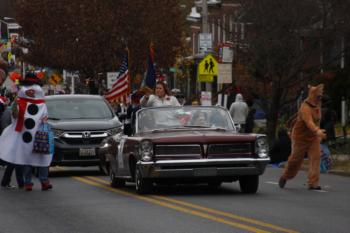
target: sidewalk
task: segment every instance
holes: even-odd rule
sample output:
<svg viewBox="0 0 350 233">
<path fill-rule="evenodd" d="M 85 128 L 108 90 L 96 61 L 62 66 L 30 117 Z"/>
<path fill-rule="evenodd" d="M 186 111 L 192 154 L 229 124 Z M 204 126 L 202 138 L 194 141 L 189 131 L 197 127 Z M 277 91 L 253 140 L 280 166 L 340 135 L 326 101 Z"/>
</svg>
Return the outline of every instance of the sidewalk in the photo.
<svg viewBox="0 0 350 233">
<path fill-rule="evenodd" d="M 333 165 L 329 173 L 334 174 L 348 176 L 350 176 L 350 155 L 348 154 L 336 154 L 331 156 L 333 160 Z"/>
<path fill-rule="evenodd" d="M 339 175 L 346 176 L 350 176 L 350 154 L 334 154 L 336 155 L 331 155 L 333 163 L 331 169 L 326 172 L 326 173 Z M 269 166 L 274 167 L 284 168 L 286 162 L 281 162 L 283 163 L 275 164 L 269 164 Z M 308 159 L 305 159 L 301 168 L 303 170 L 307 171 L 308 169 Z"/>
<path fill-rule="evenodd" d="M 345 176 L 350 176 L 350 154 L 333 154 L 335 155 L 331 155 L 333 163 L 331 169 L 327 171 L 327 173 Z M 302 167 L 303 170 L 307 170 L 308 168 L 308 161 L 306 158 Z"/>
</svg>

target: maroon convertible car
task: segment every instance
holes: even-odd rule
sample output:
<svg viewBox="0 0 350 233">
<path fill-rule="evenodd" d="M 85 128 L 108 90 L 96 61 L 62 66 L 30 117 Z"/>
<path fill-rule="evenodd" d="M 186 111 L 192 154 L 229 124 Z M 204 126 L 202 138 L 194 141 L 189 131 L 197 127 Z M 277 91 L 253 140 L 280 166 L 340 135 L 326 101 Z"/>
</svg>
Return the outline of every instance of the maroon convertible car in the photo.
<svg viewBox="0 0 350 233">
<path fill-rule="evenodd" d="M 135 133 L 131 136 L 119 134 L 105 139 L 98 150 L 102 167 L 110 175 L 111 187 L 123 187 L 126 181 L 134 181 L 137 193 L 141 194 L 150 192 L 154 184 L 187 183 L 206 183 L 211 186 L 219 187 L 222 182 L 239 181 L 242 193 L 256 193 L 259 185 L 259 175 L 263 174 L 269 161 L 267 140 L 265 135 L 257 134 L 242 134 L 238 133 L 228 111 L 220 107 L 186 106 L 182 107 L 169 107 L 145 108 L 138 111 L 136 117 Z"/>
</svg>

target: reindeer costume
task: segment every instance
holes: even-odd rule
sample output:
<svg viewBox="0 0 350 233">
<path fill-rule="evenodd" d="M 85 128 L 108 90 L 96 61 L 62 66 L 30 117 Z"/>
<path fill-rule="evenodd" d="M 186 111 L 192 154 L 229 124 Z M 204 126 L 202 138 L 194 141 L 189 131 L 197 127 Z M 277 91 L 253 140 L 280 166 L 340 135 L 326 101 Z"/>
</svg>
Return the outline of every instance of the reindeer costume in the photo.
<svg viewBox="0 0 350 233">
<path fill-rule="evenodd" d="M 279 187 L 284 188 L 286 181 L 295 177 L 300 169 L 305 155 L 307 153 L 309 160 L 308 183 L 309 189 L 320 190 L 322 189 L 319 185 L 320 163 L 321 152 L 320 145 L 320 141 L 326 137 L 325 130 L 320 129 L 321 111 L 321 101 L 323 94 L 323 84 L 316 86 L 309 86 L 308 97 L 302 104 L 299 110 L 295 123 L 293 127 L 291 136 L 292 142 L 292 150 L 288 160 L 288 162 L 279 181 Z"/>
</svg>

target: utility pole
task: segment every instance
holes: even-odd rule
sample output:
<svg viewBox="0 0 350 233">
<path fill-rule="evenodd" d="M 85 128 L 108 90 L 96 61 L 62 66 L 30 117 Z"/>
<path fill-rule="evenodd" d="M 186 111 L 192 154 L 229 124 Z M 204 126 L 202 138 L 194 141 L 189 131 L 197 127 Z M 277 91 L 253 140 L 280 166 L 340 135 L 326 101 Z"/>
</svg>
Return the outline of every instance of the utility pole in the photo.
<svg viewBox="0 0 350 233">
<path fill-rule="evenodd" d="M 208 9 L 207 0 L 202 0 L 202 33 L 206 33 L 205 34 L 209 33 L 208 20 Z M 211 91 L 211 83 L 207 82 L 206 83 L 206 91 Z M 206 55 L 208 48 L 206 48 L 205 52 L 204 50 L 204 55 Z"/>
</svg>

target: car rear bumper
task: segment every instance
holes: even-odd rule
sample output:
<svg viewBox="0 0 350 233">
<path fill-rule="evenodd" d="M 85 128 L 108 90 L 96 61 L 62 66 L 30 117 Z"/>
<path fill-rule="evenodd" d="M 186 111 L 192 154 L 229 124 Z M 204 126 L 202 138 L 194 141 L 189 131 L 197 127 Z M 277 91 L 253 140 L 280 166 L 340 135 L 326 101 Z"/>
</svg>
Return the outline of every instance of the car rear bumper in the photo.
<svg viewBox="0 0 350 233">
<path fill-rule="evenodd" d="M 270 160 L 269 158 L 263 158 L 259 159 L 211 159 L 189 160 L 172 160 L 152 162 L 147 162 L 139 161 L 137 165 L 140 170 L 143 177 L 146 178 L 184 178 L 217 177 L 236 177 L 250 175 L 260 175 L 264 173 L 266 167 Z"/>
</svg>

